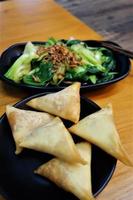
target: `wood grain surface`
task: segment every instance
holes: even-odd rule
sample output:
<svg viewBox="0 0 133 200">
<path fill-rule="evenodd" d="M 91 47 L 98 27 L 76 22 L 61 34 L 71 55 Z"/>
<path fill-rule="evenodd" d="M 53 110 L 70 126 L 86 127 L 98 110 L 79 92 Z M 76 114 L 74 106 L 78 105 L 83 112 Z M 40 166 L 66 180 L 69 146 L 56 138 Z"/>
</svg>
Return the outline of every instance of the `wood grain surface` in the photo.
<svg viewBox="0 0 133 200">
<path fill-rule="evenodd" d="M 28 0 L 14 0 L 10 1 L 2 2 L 0 4 L 1 9 L 0 32 L 0 49 L 1 53 L 5 48 L 17 42 L 39 40 L 37 41 L 46 40 L 48 37 L 53 36 L 59 38 L 68 38 L 71 36 L 81 39 L 98 39 L 102 38 L 101 36 L 74 17 L 68 12 L 51 0 Z M 84 94 L 89 98 L 93 100 L 101 106 L 103 106 L 108 103 L 112 103 L 114 110 L 114 115 L 117 127 L 122 141 L 128 153 L 133 161 L 133 70 L 131 70 L 129 76 L 123 80 L 111 86 L 95 91 Z M 117 167 L 114 174 L 112 179 L 104 190 L 97 198 L 97 200 L 133 200 L 133 169 L 126 166 L 119 162 L 118 161 Z M 5 112 L 5 106 L 8 104 L 13 104 L 30 94 L 25 91 L 21 91 L 18 89 L 8 86 L 0 81 L 0 116 Z M 3 200 L 2 196 L 0 200 Z"/>
<path fill-rule="evenodd" d="M 116 0 L 114 1 L 104 0 L 55 0 L 62 5 L 72 13 L 88 25 L 104 36 L 105 39 L 115 41 L 122 45 L 123 47 L 128 49 L 133 51 L 133 1 L 131 0 Z"/>
</svg>

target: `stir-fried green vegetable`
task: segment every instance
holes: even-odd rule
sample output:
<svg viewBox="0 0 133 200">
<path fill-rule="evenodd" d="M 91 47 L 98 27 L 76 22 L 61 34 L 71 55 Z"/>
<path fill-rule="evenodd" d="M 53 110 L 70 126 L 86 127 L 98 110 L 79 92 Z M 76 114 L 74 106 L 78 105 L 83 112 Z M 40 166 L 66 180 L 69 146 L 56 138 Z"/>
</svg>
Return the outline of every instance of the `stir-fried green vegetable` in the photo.
<svg viewBox="0 0 133 200">
<path fill-rule="evenodd" d="M 55 38 L 51 38 L 43 45 L 35 45 L 30 42 L 26 45 L 23 53 L 14 63 L 5 74 L 7 78 L 12 80 L 17 83 L 23 82 L 26 84 L 37 86 L 44 86 L 47 84 L 51 84 L 58 85 L 62 82 L 69 81 L 75 81 L 86 82 L 90 84 L 94 84 L 99 83 L 106 82 L 114 78 L 117 73 L 115 72 L 116 66 L 116 62 L 114 58 L 113 53 L 108 49 L 101 47 L 88 47 L 86 43 L 82 42 L 79 40 L 56 40 Z"/>
<path fill-rule="evenodd" d="M 22 80 L 24 76 L 30 72 L 31 68 L 31 62 L 34 58 L 38 58 L 38 55 L 36 53 L 36 47 L 30 42 L 29 41 L 25 47 L 23 54 L 18 58 L 12 66 L 6 73 L 5 76 L 9 79 L 13 80 L 13 81 L 18 83 Z"/>
<path fill-rule="evenodd" d="M 73 45 L 72 44 L 71 49 L 79 55 L 82 59 L 83 65 L 85 65 L 85 64 L 89 66 L 89 65 L 91 66 L 95 66 L 95 69 L 96 67 L 99 71 L 104 72 L 105 72 L 105 67 L 102 66 L 101 60 L 99 57 L 97 60 L 97 58 L 94 51 L 92 51 L 88 48 L 84 47 L 84 45 L 80 44 L 75 44 L 77 45 Z M 99 56 L 101 57 L 100 54 Z"/>
<path fill-rule="evenodd" d="M 23 77 L 23 82 L 27 84 L 34 85 L 42 86 L 46 84 L 51 79 L 53 75 L 52 74 L 52 69 L 53 65 L 52 63 L 48 63 L 40 62 L 35 61 L 34 64 L 34 69 L 33 69 Z"/>
</svg>

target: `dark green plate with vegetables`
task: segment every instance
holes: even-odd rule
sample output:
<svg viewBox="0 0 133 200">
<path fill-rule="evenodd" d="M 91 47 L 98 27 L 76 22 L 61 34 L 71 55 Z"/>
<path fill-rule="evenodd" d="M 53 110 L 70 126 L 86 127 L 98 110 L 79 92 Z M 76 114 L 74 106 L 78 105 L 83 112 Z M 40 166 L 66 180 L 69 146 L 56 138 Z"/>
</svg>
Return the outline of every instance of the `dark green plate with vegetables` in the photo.
<svg viewBox="0 0 133 200">
<path fill-rule="evenodd" d="M 9 84 L 15 86 L 29 89 L 36 92 L 45 91 L 55 91 L 64 88 L 70 84 L 76 81 L 81 82 L 81 91 L 97 89 L 104 86 L 114 83 L 122 79 L 128 75 L 130 68 L 130 62 L 128 57 L 120 53 L 113 51 L 102 46 L 100 41 L 89 40 L 85 41 L 75 40 L 57 40 L 53 38 L 49 38 L 46 42 L 34 42 L 20 43 L 13 45 L 3 52 L 0 59 L 0 78 Z"/>
</svg>

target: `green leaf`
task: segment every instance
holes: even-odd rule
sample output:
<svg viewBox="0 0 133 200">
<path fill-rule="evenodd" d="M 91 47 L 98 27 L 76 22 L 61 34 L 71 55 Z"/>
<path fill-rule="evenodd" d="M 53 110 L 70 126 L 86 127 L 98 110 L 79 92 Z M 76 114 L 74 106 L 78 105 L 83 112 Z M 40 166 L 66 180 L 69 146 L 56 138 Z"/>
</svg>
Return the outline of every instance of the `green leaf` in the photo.
<svg viewBox="0 0 133 200">
<path fill-rule="evenodd" d="M 118 72 L 106 72 L 108 73 L 104 73 L 103 76 L 104 77 L 98 78 L 100 79 L 96 82 L 100 83 L 107 82 L 113 79 L 117 73 Z"/>
<path fill-rule="evenodd" d="M 90 75 L 89 77 L 88 75 L 88 80 L 90 80 L 94 85 L 96 83 L 97 79 L 96 75 Z"/>
<path fill-rule="evenodd" d="M 52 69 L 53 65 L 52 63 L 48 63 L 40 62 L 41 63 L 37 66 L 39 67 L 37 67 L 31 71 L 30 72 L 28 75 L 24 76 L 23 81 L 24 83 L 32 85 L 37 85 L 41 86 L 46 84 L 49 80 L 50 81 L 53 76 Z"/>
<path fill-rule="evenodd" d="M 81 41 L 79 40 L 67 40 L 66 45 L 69 46 L 70 46 L 81 43 Z"/>
<path fill-rule="evenodd" d="M 78 67 L 72 68 L 67 71 L 65 75 L 65 78 L 68 79 L 73 80 L 71 79 L 76 80 L 82 80 L 83 76 L 86 74 L 87 70 L 87 68 L 85 67 L 80 66 Z"/>
<path fill-rule="evenodd" d="M 89 49 L 84 47 L 84 45 L 80 44 L 75 44 L 77 45 L 73 45 L 72 44 L 71 49 L 79 55 L 82 59 L 82 61 L 84 64 L 93 65 L 97 67 L 99 71 L 103 72 L 105 71 L 105 67 L 102 66 L 99 60 L 96 59 L 95 56 L 94 52 Z"/>
<path fill-rule="evenodd" d="M 90 82 L 94 84 L 97 82 L 97 76 L 95 75 L 85 75 L 83 78 L 84 81 L 86 82 Z"/>
<path fill-rule="evenodd" d="M 22 80 L 23 76 L 27 74 L 31 69 L 31 63 L 32 59 L 39 57 L 36 54 L 36 47 L 34 47 L 34 45 L 30 42 L 29 41 L 26 45 L 23 53 L 14 63 L 5 74 L 5 77 L 12 80 L 17 83 L 18 83 Z"/>
</svg>

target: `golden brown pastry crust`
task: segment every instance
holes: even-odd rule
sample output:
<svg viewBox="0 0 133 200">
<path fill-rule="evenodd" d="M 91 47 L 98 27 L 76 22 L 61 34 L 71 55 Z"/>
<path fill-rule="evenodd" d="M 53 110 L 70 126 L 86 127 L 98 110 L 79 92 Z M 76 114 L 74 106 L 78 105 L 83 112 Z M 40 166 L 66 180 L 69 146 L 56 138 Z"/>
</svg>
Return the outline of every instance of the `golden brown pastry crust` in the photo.
<svg viewBox="0 0 133 200">
<path fill-rule="evenodd" d="M 132 166 L 133 166 L 133 164 L 130 160 L 129 157 L 123 147 L 114 122 L 113 117 L 112 108 L 110 105 L 90 115 L 81 120 L 76 124 L 69 128 L 69 130 L 70 132 L 79 136 L 83 138 L 89 142 L 96 145 L 102 149 L 106 152 L 127 165 Z"/>
<path fill-rule="evenodd" d="M 80 93 L 79 95 L 80 89 L 80 83 L 76 82 L 70 86 L 58 92 L 45 95 L 45 96 L 35 98 L 31 100 L 27 103 L 27 105 L 41 111 L 45 111 L 47 112 L 63 118 L 71 121 L 75 123 L 76 123 L 79 121 L 80 113 Z"/>
<path fill-rule="evenodd" d="M 60 118 L 56 117 L 49 123 L 43 126 L 37 127 L 39 128 L 34 129 L 32 133 L 24 139 L 20 145 L 22 147 L 23 147 L 35 150 L 42 152 L 51 154 L 59 158 L 68 162 L 74 163 L 76 162 L 83 163 L 85 164 L 86 162 L 80 155 L 72 138 L 72 137 L 68 131 L 65 127 L 63 123 Z"/>
<path fill-rule="evenodd" d="M 38 168 L 35 172 L 36 173 L 45 177 L 46 177 L 52 181 L 60 187 L 67 191 L 72 193 L 76 196 L 81 200 L 94 200 L 94 198 L 92 194 L 91 177 L 91 146 L 90 144 L 86 142 L 83 142 L 76 145 L 82 157 L 87 160 L 87 164 L 86 165 L 78 164 L 71 164 L 55 158 L 44 164 Z"/>
<path fill-rule="evenodd" d="M 34 111 L 29 111 L 16 108 L 12 106 L 8 105 L 7 107 L 6 105 L 6 114 L 11 128 L 12 132 L 16 145 L 16 154 L 20 153 L 22 151 L 22 147 L 19 146 L 19 145 L 27 135 L 29 135 L 32 131 L 34 129 L 41 125 L 46 124 L 52 120 L 53 118 L 54 120 L 54 116 L 51 115 L 47 113 L 38 112 Z"/>
</svg>

